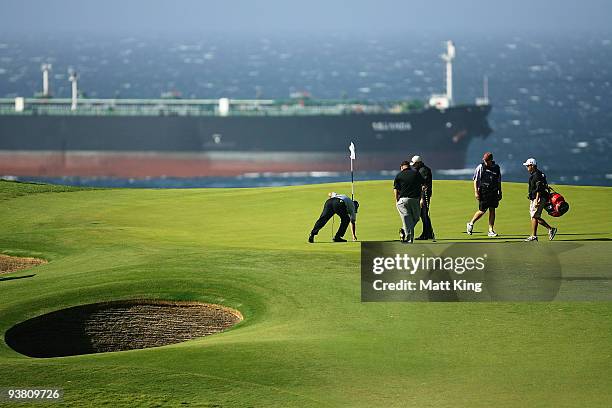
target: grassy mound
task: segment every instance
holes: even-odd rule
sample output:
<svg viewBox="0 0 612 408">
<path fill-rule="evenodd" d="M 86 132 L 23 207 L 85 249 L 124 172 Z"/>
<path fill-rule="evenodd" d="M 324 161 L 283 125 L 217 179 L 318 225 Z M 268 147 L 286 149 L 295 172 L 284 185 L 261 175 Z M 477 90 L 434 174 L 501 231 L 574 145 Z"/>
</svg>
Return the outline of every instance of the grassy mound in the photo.
<svg viewBox="0 0 612 408">
<path fill-rule="evenodd" d="M 162 348 L 47 359 L 26 358 L 0 343 L 0 387 L 63 386 L 65 405 L 222 406 L 501 406 L 574 406 L 609 406 L 612 395 L 608 380 L 612 373 L 610 303 L 498 303 L 492 304 L 360 303 L 359 243 L 329 244 L 331 223 L 320 233 L 316 245 L 305 242 L 329 191 L 349 192 L 348 184 L 251 189 L 126 190 L 79 190 L 55 195 L 52 190 L 32 195 L 28 185 L 0 182 L 0 252 L 11 255 L 34 256 L 50 260 L 49 264 L 3 276 L 28 278 L 0 281 L 0 332 L 4 333 L 15 324 L 36 316 L 76 305 L 139 298 L 190 301 L 220 304 L 239 310 L 245 319 L 227 332 Z M 558 240 L 612 240 L 612 219 L 609 214 L 610 188 L 564 186 L 560 190 L 571 204 L 570 213 L 552 223 L 560 228 L 556 240 L 538 245 L 556 245 Z M 453 241 L 487 241 L 485 220 L 479 221 L 471 238 L 464 233 L 465 224 L 477 208 L 469 182 L 435 182 L 431 217 L 438 238 Z M 395 240 L 400 220 L 394 205 L 391 182 L 357 183 L 357 197 L 361 203 L 357 234 L 360 240 Z M 525 184 L 506 184 L 498 216 L 499 241 L 520 240 L 529 234 L 529 215 Z"/>
</svg>

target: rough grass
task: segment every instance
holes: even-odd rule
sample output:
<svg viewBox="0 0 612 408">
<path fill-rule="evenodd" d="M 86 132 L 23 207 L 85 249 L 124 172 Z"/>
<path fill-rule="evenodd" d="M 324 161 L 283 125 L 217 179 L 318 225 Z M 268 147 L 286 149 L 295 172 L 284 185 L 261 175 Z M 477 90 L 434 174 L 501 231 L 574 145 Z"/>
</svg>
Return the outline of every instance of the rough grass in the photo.
<svg viewBox="0 0 612 408">
<path fill-rule="evenodd" d="M 45 184 L 37 183 L 0 180 L 0 201 L 22 196 L 41 193 L 56 192 L 71 192 L 81 190 L 88 190 L 92 188 Z"/>
<path fill-rule="evenodd" d="M 0 251 L 6 254 L 41 257 L 51 262 L 29 270 L 3 275 L 22 279 L 0 280 L 0 333 L 29 318 L 74 305 L 134 298 L 182 300 L 221 304 L 240 310 L 245 320 L 225 333 L 162 348 L 40 360 L 24 357 L 0 343 L 0 387 L 63 386 L 65 406 L 300 406 L 529 407 L 570 406 L 608 407 L 612 397 L 609 379 L 612 372 L 612 303 L 496 303 L 492 304 L 360 303 L 359 243 L 330 244 L 330 225 L 320 232 L 317 245 L 306 244 L 308 233 L 320 212 L 328 191 L 348 192 L 348 184 L 252 189 L 139 190 L 89 190 L 64 193 L 46 192 L 31 195 L 28 186 L 0 182 Z M 560 228 L 556 241 L 539 245 L 556 245 L 558 241 L 612 240 L 612 221 L 609 211 L 612 188 L 558 187 L 572 205 L 570 213 L 553 222 Z M 436 182 L 431 213 L 438 238 L 453 241 L 486 241 L 486 223 L 478 223 L 471 238 L 462 231 L 476 207 L 469 182 Z M 356 193 L 361 203 L 357 235 L 362 240 L 395 240 L 400 221 L 394 206 L 390 182 L 357 183 Z M 530 234 L 526 185 L 507 183 L 498 216 L 499 241 L 517 241 Z"/>
</svg>

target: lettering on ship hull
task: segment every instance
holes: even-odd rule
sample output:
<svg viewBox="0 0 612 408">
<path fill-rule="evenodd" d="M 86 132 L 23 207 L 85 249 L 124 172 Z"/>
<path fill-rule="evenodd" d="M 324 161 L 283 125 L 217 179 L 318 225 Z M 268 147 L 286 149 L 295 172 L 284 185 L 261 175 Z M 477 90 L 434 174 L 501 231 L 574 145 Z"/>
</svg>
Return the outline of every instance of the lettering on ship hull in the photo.
<svg viewBox="0 0 612 408">
<path fill-rule="evenodd" d="M 385 132 L 394 131 L 408 131 L 412 130 L 412 126 L 410 122 L 404 122 L 372 122 L 372 129 L 375 131 Z"/>
</svg>

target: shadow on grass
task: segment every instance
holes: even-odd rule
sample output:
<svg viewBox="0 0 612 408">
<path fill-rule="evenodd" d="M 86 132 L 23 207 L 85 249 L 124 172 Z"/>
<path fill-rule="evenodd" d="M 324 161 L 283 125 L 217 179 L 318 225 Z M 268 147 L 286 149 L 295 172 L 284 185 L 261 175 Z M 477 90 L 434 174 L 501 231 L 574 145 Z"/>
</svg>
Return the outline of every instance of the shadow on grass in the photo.
<svg viewBox="0 0 612 408">
<path fill-rule="evenodd" d="M 35 274 L 31 274 L 33 275 L 29 275 L 14 277 L 8 277 L 0 278 L 0 282 L 5 281 L 16 280 L 20 279 L 29 278 L 36 276 Z"/>
<path fill-rule="evenodd" d="M 316 241 L 313 243 L 311 243 L 311 245 L 324 244 L 331 244 L 335 245 L 340 246 L 343 244 L 349 244 L 354 243 L 365 242 L 367 241 L 352 241 L 342 242 L 324 241 Z M 394 242 L 392 241 L 384 241 L 387 242 Z"/>
<path fill-rule="evenodd" d="M 590 233 L 586 234 L 578 233 L 558 233 L 555 235 L 560 236 L 572 236 L 591 235 L 612 235 L 612 232 L 605 232 L 603 233 Z"/>
<path fill-rule="evenodd" d="M 501 235 L 495 238 L 481 237 L 472 237 L 471 239 L 463 238 L 437 238 L 434 240 L 420 240 L 414 242 L 427 243 L 450 243 L 454 242 L 467 243 L 476 243 L 480 244 L 487 243 L 493 244 L 498 243 L 523 243 L 526 237 L 525 235 Z M 611 242 L 612 238 L 604 237 L 600 238 L 578 238 L 556 239 L 553 242 Z M 400 243 L 400 240 L 377 240 L 375 241 L 361 241 L 363 242 Z M 542 235 L 540 239 L 542 241 L 549 241 L 547 236 Z M 573 234 L 576 235 L 593 235 L 591 234 Z M 330 244 L 334 242 L 326 242 Z M 561 234 L 557 234 L 558 237 Z"/>
<path fill-rule="evenodd" d="M 558 241 L 567 242 L 585 241 L 598 242 L 608 242 L 612 241 L 612 238 L 585 238 L 581 239 L 568 239 L 560 240 Z"/>
</svg>

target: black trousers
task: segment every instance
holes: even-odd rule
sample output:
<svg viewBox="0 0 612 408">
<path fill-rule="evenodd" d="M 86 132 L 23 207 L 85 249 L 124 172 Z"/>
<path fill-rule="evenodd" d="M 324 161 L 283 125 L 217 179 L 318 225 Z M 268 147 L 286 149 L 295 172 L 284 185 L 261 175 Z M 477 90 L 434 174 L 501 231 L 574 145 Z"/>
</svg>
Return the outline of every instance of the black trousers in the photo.
<svg viewBox="0 0 612 408">
<path fill-rule="evenodd" d="M 318 220 L 316 222 L 311 232 L 312 235 L 317 235 L 318 233 L 334 215 L 338 215 L 340 217 L 341 221 L 340 225 L 335 235 L 336 239 L 343 237 L 349 225 L 350 219 L 345 203 L 341 200 L 337 198 L 330 198 L 325 202 L 322 213 Z"/>
<path fill-rule="evenodd" d="M 429 215 L 429 204 L 426 199 L 424 205 L 421 209 L 420 216 L 423 226 L 423 231 L 420 237 L 427 239 L 433 239 L 433 230 L 431 222 Z"/>
</svg>

